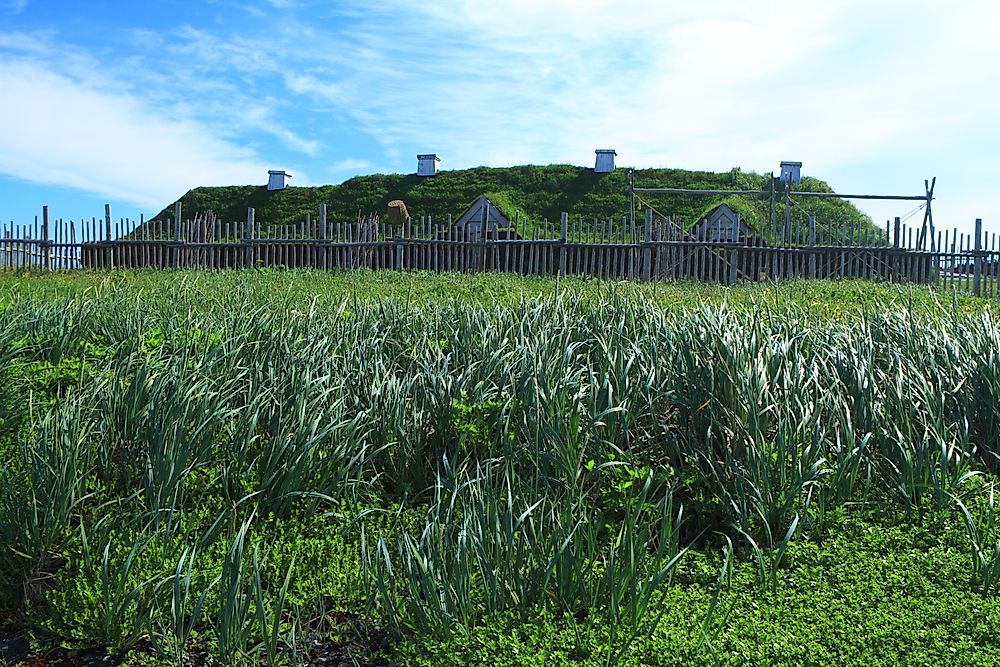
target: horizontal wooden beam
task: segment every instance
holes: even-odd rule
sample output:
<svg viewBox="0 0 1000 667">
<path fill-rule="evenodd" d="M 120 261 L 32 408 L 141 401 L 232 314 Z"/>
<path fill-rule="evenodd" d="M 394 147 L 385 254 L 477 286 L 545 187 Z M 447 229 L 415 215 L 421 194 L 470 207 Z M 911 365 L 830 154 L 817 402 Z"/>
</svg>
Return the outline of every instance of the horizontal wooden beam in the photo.
<svg viewBox="0 0 1000 667">
<path fill-rule="evenodd" d="M 771 191 L 751 190 L 708 190 L 673 188 L 633 188 L 633 191 L 639 193 L 662 194 L 680 194 L 703 195 L 752 195 L 769 196 Z"/>
<path fill-rule="evenodd" d="M 793 191 L 791 196 L 796 197 L 838 198 L 845 199 L 880 200 L 924 201 L 929 200 L 926 195 L 915 196 L 897 195 L 872 195 L 831 193 L 815 192 Z"/>
<path fill-rule="evenodd" d="M 712 195 L 716 196 L 745 195 L 770 196 L 770 191 L 758 190 L 711 190 L 675 188 L 633 188 L 633 191 L 638 193 L 661 194 Z M 849 194 L 797 191 L 792 190 L 791 197 L 837 198 L 844 199 L 881 200 L 928 201 L 928 195 L 883 195 Z"/>
</svg>

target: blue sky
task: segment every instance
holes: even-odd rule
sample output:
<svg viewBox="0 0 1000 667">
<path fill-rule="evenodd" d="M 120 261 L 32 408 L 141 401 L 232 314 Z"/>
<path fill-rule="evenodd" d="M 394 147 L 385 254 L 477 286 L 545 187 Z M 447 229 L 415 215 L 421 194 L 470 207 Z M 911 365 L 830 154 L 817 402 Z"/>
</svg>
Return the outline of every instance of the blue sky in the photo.
<svg viewBox="0 0 1000 667">
<path fill-rule="evenodd" d="M 641 2 L 410 0 L 317 2 L 305 0 L 102 1 L 0 0 L 0 221 L 29 222 L 45 203 L 57 218 L 102 216 L 104 202 L 111 202 L 116 217 L 154 214 L 195 185 L 265 183 L 267 169 L 288 169 L 295 185 L 337 183 L 356 174 L 415 171 L 417 153 L 437 152 L 444 168 L 559 163 L 592 165 L 594 148 L 615 147 L 619 165 L 768 172 L 783 159 L 802 160 L 804 173 L 825 179 L 840 192 L 922 194 L 924 178 L 938 177 L 935 217 L 939 225 L 971 229 L 975 216 L 1000 232 L 1000 42 L 993 34 L 1000 24 L 1000 4 L 994 0 L 769 3 L 723 0 Z M 879 221 L 911 211 L 912 204 L 862 204 Z"/>
</svg>

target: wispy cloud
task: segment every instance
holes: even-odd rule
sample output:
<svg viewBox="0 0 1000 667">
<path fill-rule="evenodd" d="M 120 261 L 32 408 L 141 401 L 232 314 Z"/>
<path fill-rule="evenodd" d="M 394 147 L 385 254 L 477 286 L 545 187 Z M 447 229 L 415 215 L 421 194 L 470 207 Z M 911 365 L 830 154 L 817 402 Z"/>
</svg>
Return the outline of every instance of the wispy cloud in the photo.
<svg viewBox="0 0 1000 667">
<path fill-rule="evenodd" d="M 276 137 L 286 146 L 298 152 L 313 156 L 318 154 L 322 146 L 319 141 L 304 138 L 289 128 L 290 121 L 274 111 L 280 104 L 274 101 L 268 106 L 258 105 L 247 108 L 242 111 L 240 122 L 241 126 L 247 128 Z"/>
<path fill-rule="evenodd" d="M 137 98 L 125 94 L 105 92 L 85 81 L 73 79 L 33 62 L 0 57 L 0 88 L 17 104 L 0 104 L 0 125 L 18 130 L 0 133 L 0 171 L 30 181 L 70 187 L 155 209 L 193 186 L 214 183 L 260 183 L 266 167 L 253 152 L 215 137 L 196 122 L 163 116 Z"/>
<path fill-rule="evenodd" d="M 355 173 L 361 170 L 372 168 L 372 162 L 368 160 L 355 158 L 346 158 L 330 165 L 331 172 Z"/>
<path fill-rule="evenodd" d="M 411 170 L 415 152 L 438 151 L 447 167 L 559 162 L 590 163 L 595 147 L 614 147 L 625 165 L 768 169 L 782 159 L 804 159 L 809 173 L 846 175 L 848 188 L 863 162 L 888 190 L 938 172 L 934 163 L 948 161 L 947 180 L 971 188 L 973 171 L 988 172 L 996 164 L 992 154 L 976 163 L 984 136 L 1000 144 L 994 119 L 1000 111 L 1000 44 L 989 32 L 1000 20 L 1000 6 L 991 0 L 969 0 L 952 6 L 924 4 L 918 13 L 904 0 L 844 0 L 788 6 L 725 0 L 685 3 L 646 1 L 511 0 L 494 3 L 460 0 L 317 3 L 306 0 L 228 0 L 212 6 L 235 20 L 133 28 L 115 51 L 74 46 L 70 38 L 47 31 L 0 34 L 0 86 L 16 85 L 30 103 L 0 110 L 0 118 L 29 126 L 37 144 L 51 153 L 40 164 L 84 159 L 75 142 L 99 153 L 90 136 L 72 141 L 59 129 L 60 142 L 45 140 L 34 116 L 86 136 L 74 104 L 93 109 L 100 136 L 119 126 L 151 155 L 162 149 L 178 164 L 190 164 L 189 152 L 201 154 L 200 183 L 253 180 L 264 165 L 323 178 L 335 179 L 363 169 Z M 168 179 L 163 157 L 148 177 L 122 178 L 138 191 L 140 182 L 179 183 L 177 165 Z M 31 156 L 18 138 L 0 137 L 0 169 L 7 170 L 11 155 Z M 152 137 L 138 138 L 142 129 L 174 137 L 175 150 Z M 93 169 L 87 187 L 97 187 Z"/>
<path fill-rule="evenodd" d="M 6 11 L 14 14 L 18 14 L 24 11 L 27 7 L 29 3 L 29 0 L 0 0 L 0 10 Z"/>
<path fill-rule="evenodd" d="M 0 50 L 7 50 L 24 54 L 48 55 L 53 52 L 52 46 L 55 36 L 55 32 L 51 30 L 35 30 L 27 32 L 0 32 Z"/>
<path fill-rule="evenodd" d="M 987 183 L 970 172 L 969 157 L 980 152 L 983 136 L 998 135 L 993 119 L 1000 108 L 1000 79 L 991 63 L 1000 62 L 1000 43 L 988 37 L 989 27 L 1000 23 L 1000 6 L 982 0 L 909 12 L 906 2 L 866 3 L 855 0 L 787 6 L 725 1 L 691 4 L 527 1 L 486 4 L 467 0 L 421 3 L 387 0 L 375 6 L 347 5 L 357 10 L 349 29 L 319 36 L 298 27 L 294 16 L 285 17 L 285 30 L 299 34 L 296 49 L 281 53 L 288 66 L 282 76 L 289 93 L 344 115 L 378 140 L 385 160 L 411 160 L 415 151 L 436 150 L 449 166 L 554 162 L 589 163 L 594 147 L 615 146 L 625 164 L 725 169 L 735 165 L 766 171 L 782 159 L 805 159 L 808 172 L 838 179 L 848 189 L 916 191 L 924 177 L 939 174 L 955 197 L 971 193 L 977 180 L 981 201 Z"/>
<path fill-rule="evenodd" d="M 805 59 L 823 50 L 835 39 L 826 33 L 832 12 L 821 9 L 787 12 L 734 9 L 710 20 L 656 5 L 636 14 L 624 11 L 618 3 L 513 3 L 484 7 L 482 3 L 442 2 L 420 5 L 391 2 L 381 3 L 347 33 L 333 35 L 328 51 L 352 54 L 350 66 L 309 57 L 297 59 L 309 72 L 286 72 L 283 77 L 290 92 L 325 102 L 346 114 L 379 139 L 386 151 L 431 142 L 459 163 L 568 160 L 578 162 L 589 146 L 615 142 L 638 162 L 662 161 L 717 132 L 742 114 L 751 123 L 761 118 L 747 113 L 746 100 L 761 97 L 760 85 L 785 68 L 783 52 Z M 731 136 L 719 142 L 727 148 L 727 163 L 733 160 Z"/>
</svg>

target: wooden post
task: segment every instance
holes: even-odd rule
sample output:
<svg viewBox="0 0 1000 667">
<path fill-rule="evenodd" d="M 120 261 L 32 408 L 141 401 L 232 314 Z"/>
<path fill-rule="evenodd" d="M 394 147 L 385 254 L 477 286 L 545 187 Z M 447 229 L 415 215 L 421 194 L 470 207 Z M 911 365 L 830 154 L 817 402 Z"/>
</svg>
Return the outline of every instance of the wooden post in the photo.
<svg viewBox="0 0 1000 667">
<path fill-rule="evenodd" d="M 642 270 L 641 275 L 643 280 L 650 280 L 652 276 L 651 269 L 652 252 L 650 244 L 652 240 L 652 222 L 653 214 L 652 209 L 647 206 L 645 210 L 645 214 L 643 238 L 643 251 Z"/>
<path fill-rule="evenodd" d="M 327 271 L 329 267 L 328 256 L 328 249 L 325 244 L 328 236 L 327 219 L 327 207 L 325 203 L 319 205 L 320 227 L 319 233 L 324 245 L 320 252 L 319 267 Z"/>
<path fill-rule="evenodd" d="M 935 239 L 934 237 L 935 233 L 931 208 L 933 197 L 934 184 L 936 181 L 936 176 L 933 182 L 928 182 L 925 178 L 925 189 L 926 197 L 923 223 L 920 234 L 921 241 L 918 246 L 922 249 L 926 249 L 926 239 L 929 234 L 930 240 L 931 252 L 936 251 Z"/>
<path fill-rule="evenodd" d="M 791 234 L 791 178 L 785 185 L 785 225 L 783 234 L 785 247 L 789 246 L 788 242 Z"/>
<path fill-rule="evenodd" d="M 634 172 L 630 168 L 628 175 L 629 198 L 630 210 L 630 218 L 629 218 L 632 228 L 635 224 L 635 204 L 634 181 Z"/>
<path fill-rule="evenodd" d="M 486 254 L 487 256 L 488 230 L 488 225 L 490 210 L 490 202 L 487 200 L 483 208 L 482 218 L 479 230 L 479 255 L 477 255 L 475 265 L 476 271 L 485 272 L 487 269 Z"/>
<path fill-rule="evenodd" d="M 981 296 L 982 259 L 982 219 L 976 218 L 975 223 L 974 252 L 974 264 L 973 289 L 975 296 Z"/>
<path fill-rule="evenodd" d="M 43 265 L 46 270 L 51 270 L 52 266 L 52 251 L 50 237 L 49 207 L 46 204 L 43 208 L 42 237 Z"/>
<path fill-rule="evenodd" d="M 109 245 L 113 239 L 112 227 L 111 206 L 110 204 L 105 204 L 105 240 Z M 105 257 L 105 268 L 113 268 L 113 250 L 110 245 L 106 248 Z"/>
<path fill-rule="evenodd" d="M 565 276 L 567 267 L 567 251 L 566 247 L 568 232 L 568 213 L 563 212 L 560 219 L 561 223 L 560 232 L 559 278 Z"/>
<path fill-rule="evenodd" d="M 815 279 L 817 276 L 815 247 L 816 243 L 816 224 L 815 217 L 810 215 L 808 220 L 809 224 L 809 242 L 810 250 L 809 257 L 808 274 L 810 278 Z"/>
<path fill-rule="evenodd" d="M 181 228 L 182 204 L 179 199 L 175 204 L 174 211 L 174 230 L 173 239 L 175 243 L 179 244 L 181 240 Z M 180 268 L 181 264 L 181 250 L 179 246 L 173 246 L 173 259 L 172 264 L 174 268 Z"/>
<path fill-rule="evenodd" d="M 175 203 L 174 228 L 174 242 L 181 242 L 182 232 L 182 204 L 180 200 Z"/>
<path fill-rule="evenodd" d="M 149 251 L 149 246 L 147 243 L 143 243 L 139 250 L 139 260 L 138 260 L 143 268 L 148 268 L 150 264 L 148 255 Z M 148 241 L 148 229 L 145 225 L 144 214 L 140 212 L 139 231 L 138 238 L 143 241 Z"/>
<path fill-rule="evenodd" d="M 243 241 L 247 246 L 245 256 L 245 267 L 252 268 L 256 265 L 254 240 L 256 232 L 255 227 L 255 209 L 248 206 L 247 213 L 246 236 Z"/>
<path fill-rule="evenodd" d="M 395 247 L 395 269 L 399 271 L 403 271 L 404 244 L 401 239 L 397 239 Z M 401 237 L 405 235 L 404 226 L 400 224 L 399 233 Z"/>
<path fill-rule="evenodd" d="M 770 184 L 769 207 L 769 217 L 772 233 L 776 230 L 776 192 L 773 171 L 770 174 Z M 774 239 L 772 237 L 772 244 Z"/>
<path fill-rule="evenodd" d="M 900 276 L 901 262 L 900 255 L 896 252 L 890 251 L 891 260 L 890 263 L 890 278 L 892 282 L 897 282 Z M 892 230 L 892 244 L 894 250 L 900 248 L 901 226 L 901 222 L 898 216 L 894 218 Z"/>
</svg>

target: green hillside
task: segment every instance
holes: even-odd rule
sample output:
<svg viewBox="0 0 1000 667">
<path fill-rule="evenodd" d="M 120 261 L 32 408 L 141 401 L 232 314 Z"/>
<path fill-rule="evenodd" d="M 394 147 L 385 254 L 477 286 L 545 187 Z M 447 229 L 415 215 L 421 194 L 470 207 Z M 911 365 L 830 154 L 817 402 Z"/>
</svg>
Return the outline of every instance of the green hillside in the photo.
<svg viewBox="0 0 1000 667">
<path fill-rule="evenodd" d="M 227 222 L 245 220 L 247 208 L 253 206 L 259 227 L 299 223 L 308 214 L 316 216 L 320 203 L 327 204 L 329 222 L 352 222 L 360 215 L 385 214 L 389 200 L 403 199 L 413 219 L 428 216 L 443 222 L 450 215 L 457 218 L 479 195 L 486 194 L 523 228 L 543 219 L 557 220 L 561 212 L 586 219 L 621 219 L 628 215 L 628 169 L 621 168 L 610 174 L 595 174 L 592 169 L 568 165 L 524 166 L 500 168 L 478 167 L 472 169 L 444 171 L 434 178 L 419 178 L 415 175 L 379 174 L 354 177 L 338 185 L 311 187 L 291 187 L 270 193 L 264 185 L 198 187 L 181 197 L 185 217 L 211 210 Z M 768 198 L 749 196 L 651 195 L 647 202 L 659 213 L 691 226 L 716 204 L 726 201 L 753 225 L 766 234 L 769 223 Z M 634 171 L 636 187 L 662 187 L 700 189 L 768 190 L 768 176 L 736 169 L 723 173 L 666 169 L 639 169 Z M 809 214 L 815 215 L 821 229 L 829 227 L 872 229 L 870 219 L 844 200 L 800 200 L 793 204 L 792 219 L 796 225 L 804 224 Z M 797 189 L 813 191 L 832 191 L 824 182 L 806 177 Z M 174 212 L 171 204 L 153 219 L 169 219 Z M 783 220 L 783 205 L 778 201 L 778 219 Z"/>
</svg>

